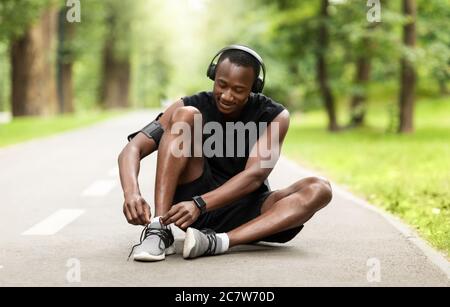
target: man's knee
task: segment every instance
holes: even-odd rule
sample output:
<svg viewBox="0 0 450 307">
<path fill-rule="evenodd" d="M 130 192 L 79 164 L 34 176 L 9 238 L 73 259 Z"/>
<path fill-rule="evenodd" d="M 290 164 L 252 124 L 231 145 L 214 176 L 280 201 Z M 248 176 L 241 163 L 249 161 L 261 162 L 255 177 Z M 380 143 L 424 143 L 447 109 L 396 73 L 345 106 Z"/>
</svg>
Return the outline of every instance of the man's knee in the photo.
<svg viewBox="0 0 450 307">
<path fill-rule="evenodd" d="M 201 113 L 197 108 L 190 106 L 184 106 L 186 107 L 181 107 L 175 110 L 170 119 L 170 126 L 171 126 L 176 123 L 179 122 L 187 123 L 189 126 L 193 127 L 195 123 L 196 118 L 201 119 Z"/>
<path fill-rule="evenodd" d="M 325 178 L 321 178 L 315 177 L 318 179 L 317 180 L 315 184 L 318 185 L 318 188 L 320 191 L 324 200 L 324 205 L 326 205 L 330 203 L 332 199 L 332 190 L 330 182 L 326 179 Z"/>
<path fill-rule="evenodd" d="M 324 178 L 316 177 L 309 177 L 301 180 L 296 183 L 295 186 L 296 193 L 298 193 L 300 198 L 304 197 L 303 193 L 305 188 L 317 196 L 316 201 L 312 202 L 311 201 L 311 205 L 318 205 L 319 209 L 329 204 L 332 198 L 332 192 L 331 185 L 328 180 Z"/>
<path fill-rule="evenodd" d="M 176 136 L 176 138 L 172 139 L 168 148 L 175 157 L 203 157 L 202 148 L 202 117 L 200 112 L 197 108 L 190 106 L 185 107 L 181 107 L 175 110 L 170 119 L 168 128 L 165 132 L 172 136 Z"/>
<path fill-rule="evenodd" d="M 324 178 L 316 177 L 311 177 L 309 178 L 310 182 L 310 188 L 312 189 L 318 194 L 322 204 L 321 208 L 329 204 L 332 198 L 332 190 L 331 185 L 328 180 Z"/>
<path fill-rule="evenodd" d="M 304 179 L 304 184 L 313 189 L 317 190 L 324 194 L 324 196 L 328 196 L 325 198 L 330 198 L 330 201 L 332 196 L 332 191 L 330 182 L 326 179 L 322 177 L 309 177 Z"/>
</svg>

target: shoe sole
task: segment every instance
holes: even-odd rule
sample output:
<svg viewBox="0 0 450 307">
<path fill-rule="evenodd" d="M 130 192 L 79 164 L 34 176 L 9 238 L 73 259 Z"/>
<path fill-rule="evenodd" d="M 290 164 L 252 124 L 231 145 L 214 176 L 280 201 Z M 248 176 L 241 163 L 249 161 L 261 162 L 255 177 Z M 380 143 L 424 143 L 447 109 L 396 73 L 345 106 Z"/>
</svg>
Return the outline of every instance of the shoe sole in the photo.
<svg viewBox="0 0 450 307">
<path fill-rule="evenodd" d="M 185 259 L 190 258 L 190 254 L 192 250 L 196 243 L 195 236 L 192 228 L 188 228 L 186 232 L 186 235 L 183 248 L 183 256 Z"/>
<path fill-rule="evenodd" d="M 146 262 L 152 262 L 164 260 L 166 255 L 168 256 L 176 253 L 175 247 L 176 246 L 172 245 L 166 249 L 165 252 L 160 255 L 153 255 L 146 252 L 141 252 L 137 254 L 133 255 L 133 260 L 137 261 Z"/>
</svg>

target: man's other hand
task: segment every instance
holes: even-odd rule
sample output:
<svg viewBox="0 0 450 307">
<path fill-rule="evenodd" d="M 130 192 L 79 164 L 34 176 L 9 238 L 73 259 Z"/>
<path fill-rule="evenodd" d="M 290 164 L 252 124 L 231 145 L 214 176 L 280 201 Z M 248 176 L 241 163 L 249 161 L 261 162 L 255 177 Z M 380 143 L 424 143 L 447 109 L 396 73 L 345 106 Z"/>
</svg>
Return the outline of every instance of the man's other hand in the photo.
<svg viewBox="0 0 450 307">
<path fill-rule="evenodd" d="M 165 225 L 169 225 L 169 224 L 173 223 L 181 229 L 185 229 L 195 222 L 198 218 L 200 214 L 200 210 L 193 201 L 184 201 L 172 206 L 170 210 L 161 218 L 161 222 Z"/>
<path fill-rule="evenodd" d="M 145 200 L 140 194 L 131 194 L 133 195 L 125 196 L 123 208 L 123 212 L 128 222 L 129 223 L 135 225 L 141 225 L 145 226 L 150 223 L 151 215 L 150 211 L 150 207 Z"/>
</svg>

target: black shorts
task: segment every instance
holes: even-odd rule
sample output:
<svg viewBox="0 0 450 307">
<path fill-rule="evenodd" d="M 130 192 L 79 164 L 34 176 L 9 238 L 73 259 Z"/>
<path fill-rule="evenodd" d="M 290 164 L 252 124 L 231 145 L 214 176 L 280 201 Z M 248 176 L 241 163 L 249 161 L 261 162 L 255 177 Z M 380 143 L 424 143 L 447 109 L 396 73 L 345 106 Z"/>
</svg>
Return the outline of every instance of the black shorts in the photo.
<svg viewBox="0 0 450 307">
<path fill-rule="evenodd" d="M 261 208 L 265 200 L 274 191 L 267 191 L 260 193 L 253 193 L 231 204 L 213 211 L 208 212 L 200 216 L 190 227 L 198 229 L 210 228 L 218 233 L 228 232 L 248 222 L 261 214 Z M 209 165 L 205 158 L 204 163 L 203 172 L 201 176 L 195 180 L 189 183 L 178 185 L 174 197 L 173 204 L 185 201 L 192 200 L 193 196 L 204 194 L 219 187 L 220 185 L 212 173 Z M 287 242 L 294 238 L 302 229 L 303 225 L 280 232 L 259 240 L 259 241 L 283 243 Z"/>
</svg>

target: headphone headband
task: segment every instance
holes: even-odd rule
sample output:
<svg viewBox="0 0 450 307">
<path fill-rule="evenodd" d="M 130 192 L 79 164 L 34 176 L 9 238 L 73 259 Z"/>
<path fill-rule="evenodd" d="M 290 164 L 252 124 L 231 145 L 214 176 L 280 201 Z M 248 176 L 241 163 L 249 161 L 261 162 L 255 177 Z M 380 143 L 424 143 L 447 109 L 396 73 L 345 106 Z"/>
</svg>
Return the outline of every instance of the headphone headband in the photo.
<svg viewBox="0 0 450 307">
<path fill-rule="evenodd" d="M 266 72 L 265 65 L 261 56 L 255 51 L 247 46 L 234 44 L 223 48 L 218 52 L 216 54 L 213 58 L 208 68 L 207 75 L 210 79 L 214 80 L 215 76 L 216 64 L 214 64 L 215 59 L 226 51 L 231 50 L 240 50 L 245 52 L 251 55 L 257 60 L 259 64 L 262 69 L 263 75 L 262 79 L 258 76 L 256 76 L 255 82 L 252 89 L 253 92 L 258 93 L 262 92 L 263 88 L 264 88 Z"/>
</svg>

